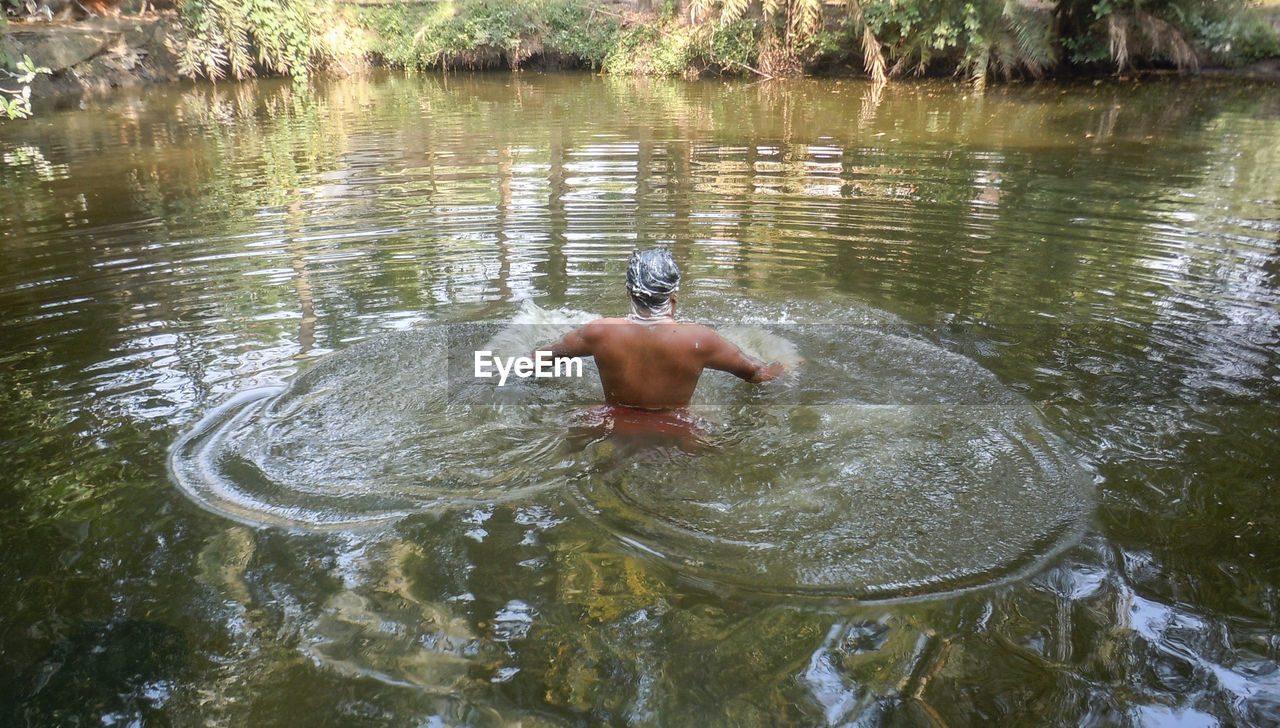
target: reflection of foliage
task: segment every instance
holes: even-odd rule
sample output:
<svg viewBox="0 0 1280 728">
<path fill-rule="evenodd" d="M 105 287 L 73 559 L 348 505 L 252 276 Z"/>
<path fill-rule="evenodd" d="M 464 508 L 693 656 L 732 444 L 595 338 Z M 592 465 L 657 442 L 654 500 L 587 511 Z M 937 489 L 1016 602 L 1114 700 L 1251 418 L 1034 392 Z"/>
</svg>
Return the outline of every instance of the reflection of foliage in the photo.
<svg viewBox="0 0 1280 728">
<path fill-rule="evenodd" d="M 729 611 L 714 604 L 691 603 L 646 562 L 618 554 L 588 553 L 568 544 L 558 555 L 550 572 L 556 575 L 554 602 L 568 608 L 546 616 L 530 646 L 528 665 L 539 675 L 544 699 L 552 705 L 592 715 L 598 721 L 612 725 L 630 712 L 641 708 L 665 716 L 674 725 L 759 725 L 795 710 L 783 691 L 774 687 L 786 682 L 799 656 L 808 654 L 828 630 L 823 616 L 787 609 Z M 712 694 L 722 713 L 714 719 L 686 714 L 689 694 Z M 734 675 L 732 681 L 706 680 L 714 675 Z"/>
<path fill-rule="evenodd" d="M 556 572 L 558 576 L 557 601 L 581 609 L 581 622 L 572 622 L 575 628 L 547 635 L 546 696 L 552 703 L 586 711 L 601 692 L 601 683 L 609 678 L 600 672 L 605 652 L 610 646 L 597 640 L 580 642 L 584 631 L 578 628 L 584 623 L 592 626 L 591 635 L 608 629 L 625 615 L 647 609 L 665 610 L 664 594 L 668 591 L 641 562 L 623 556 L 567 550 L 559 554 Z"/>
<path fill-rule="evenodd" d="M 205 129 L 211 142 L 208 146 L 210 169 L 227 165 L 252 165 L 253 184 L 246 186 L 238 175 L 220 176 L 216 185 L 205 190 L 205 201 L 222 210 L 241 210 L 251 213 L 260 207 L 285 205 L 302 200 L 301 191 L 309 177 L 332 169 L 343 149 L 333 141 L 344 137 L 330 125 L 341 122 L 315 94 L 283 84 L 267 95 L 252 86 L 239 86 L 227 91 L 202 87 L 183 96 L 182 116 Z"/>
<path fill-rule="evenodd" d="M 4 151 L 3 156 L 4 163 L 11 168 L 26 167 L 31 169 L 39 180 L 47 182 L 59 179 L 65 179 L 68 175 L 68 164 L 54 164 L 48 161 L 40 149 L 30 145 L 22 145 L 10 151 Z"/>
<path fill-rule="evenodd" d="M 3 166 L 4 173 L 0 175 L 0 224 L 14 225 L 25 216 L 34 219 L 66 213 L 66 201 L 51 193 L 55 184 L 70 178 L 69 164 L 52 162 L 40 148 L 32 144 L 24 144 L 4 149 L 0 156 Z M 18 250 L 13 249 L 6 251 L 8 265 L 20 266 Z"/>
<path fill-rule="evenodd" d="M 184 32 L 177 49 L 180 73 L 192 77 L 203 75 L 213 79 L 223 78 L 228 72 L 239 80 L 256 74 L 258 68 L 294 76 L 307 76 L 320 59 L 319 27 L 315 19 L 329 10 L 301 0 L 186 0 L 180 8 Z"/>
<path fill-rule="evenodd" d="M 13 151 L 18 173 L 0 178 L 7 266 L 61 282 L 6 293 L 14 349 L 40 350 L 0 367 L 0 438 L 11 469 L 6 512 L 3 612 L 12 627 L 1 662 L 9 675 L 35 665 L 74 620 L 151 618 L 181 626 L 196 644 L 190 657 L 159 658 L 181 689 L 160 719 L 211 711 L 227 724 L 287 710 L 340 722 L 425 713 L 422 691 L 336 673 L 299 655 L 300 634 L 336 635 L 333 645 L 389 664 L 416 637 L 472 631 L 514 596 L 539 608 L 529 638 L 505 644 L 502 663 L 521 668 L 510 683 L 487 682 L 498 657 L 468 674 L 476 702 L 516 702 L 526 723 L 641 724 L 646 714 L 669 725 L 1031 724 L 1051 713 L 1070 723 L 1193 697 L 1238 725 L 1266 723 L 1215 677 L 1268 689 L 1276 518 L 1254 513 L 1274 480 L 1274 408 L 1172 411 L 1139 434 L 1092 408 L 1112 362 L 1159 353 L 1144 336 L 1160 319 L 1216 309 L 1221 316 L 1264 313 L 1275 289 L 1254 257 L 1276 257 L 1260 234 L 1274 217 L 1280 149 L 1271 96 L 1254 86 L 1101 85 L 1064 95 L 1039 87 L 961 96 L 934 84 L 902 85 L 860 102 L 852 84 L 696 85 L 616 78 L 558 87 L 565 79 L 431 78 L 318 84 L 313 94 L 270 82 L 193 90 L 162 115 L 110 115 L 110 135 L 88 114 L 67 115 Z M 174 380 L 187 375 L 230 388 L 295 350 L 280 343 L 296 324 L 272 315 L 298 308 L 287 285 L 269 285 L 257 274 L 308 257 L 329 342 L 362 335 L 401 312 L 450 304 L 420 302 L 440 281 L 441 303 L 469 273 L 455 262 L 500 246 L 445 225 L 459 208 L 488 233 L 504 178 L 530 213 L 555 210 L 529 227 L 596 234 L 604 227 L 559 200 L 608 185 L 638 190 L 607 210 L 630 230 L 675 238 L 690 272 L 725 276 L 760 297 L 848 292 L 889 309 L 951 312 L 996 324 L 1042 315 L 1099 315 L 1136 324 L 1123 340 L 1098 329 L 996 328 L 1017 337 L 988 363 L 1011 382 L 1047 383 L 1083 352 L 1096 375 L 1064 418 L 1117 444 L 1099 517 L 1099 555 L 1088 543 L 1029 580 L 921 603 L 820 605 L 789 598 L 748 600 L 686 584 L 652 563 L 609 548 L 590 519 L 572 519 L 542 539 L 546 561 L 516 565 L 498 526 L 486 546 L 448 548 L 451 518 L 422 513 L 413 554 L 346 591 L 335 582 L 353 575 L 331 539 L 267 530 L 251 534 L 187 505 L 164 479 L 162 455 L 181 421 L 146 413 Z M 566 243 L 563 235 L 514 249 L 533 262 L 503 275 L 539 291 L 573 282 L 572 301 L 601 301 L 600 257 L 617 273 L 618 254 Z M 606 180 L 540 183 L 592 156 L 602 137 L 625 141 L 634 164 Z M 68 654 L 96 666 L 136 632 L 115 627 Z M 1194 340 L 1164 350 L 1195 377 L 1223 376 Z M 37 698 L 44 705 L 81 695 L 69 684 L 89 673 L 68 662 Z M 132 358 L 153 347 L 143 336 L 181 333 L 180 363 Z M 1220 218 L 1183 226 L 1213 234 L 1174 239 L 1162 207 Z M 830 256 L 794 272 L 767 254 L 783 244 Z M 455 595 L 456 632 L 412 621 Z M 368 238 L 318 236 L 324 216 L 350 218 Z M 66 223 L 62 212 L 86 189 L 95 207 Z M 57 244 L 24 230 L 48 216 L 62 237 Z M 59 319 L 41 304 L 93 295 Z M 127 238 L 106 223 L 147 219 L 150 226 Z M 405 209 L 421 214 L 411 233 L 389 232 Z M 1158 275 L 1173 253 L 1186 253 L 1186 273 Z M 782 202 L 805 206 L 808 228 L 786 218 Z M 213 611 L 256 604 L 251 621 Z M 978 184 L 999 190 L 996 202 L 973 202 Z M 134 273 L 102 265 L 136 256 Z M 326 200 L 318 177 L 345 188 Z M 107 139 L 101 160 L 78 153 Z M 514 148 L 517 165 L 500 166 L 501 150 Z M 919 183 L 919 192 L 901 198 L 892 187 Z M 1133 626 L 1149 614 L 1161 635 Z M 640 181 L 641 172 L 669 177 L 665 185 Z M 205 403 L 183 402 L 187 422 Z M 1127 226 L 1138 207 L 1149 227 Z M 325 262 L 329 250 L 359 257 Z"/>
</svg>

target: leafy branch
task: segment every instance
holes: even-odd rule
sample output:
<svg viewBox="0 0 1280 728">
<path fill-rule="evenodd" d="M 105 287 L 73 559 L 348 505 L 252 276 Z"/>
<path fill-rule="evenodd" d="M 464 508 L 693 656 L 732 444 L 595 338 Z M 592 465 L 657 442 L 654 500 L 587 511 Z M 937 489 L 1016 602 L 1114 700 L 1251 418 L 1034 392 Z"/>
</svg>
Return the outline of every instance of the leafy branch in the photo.
<svg viewBox="0 0 1280 728">
<path fill-rule="evenodd" d="M 25 55 L 16 63 L 16 72 L 5 69 L 0 69 L 13 82 L 18 84 L 17 88 L 10 88 L 0 85 L 0 112 L 6 115 L 8 119 L 27 118 L 31 116 L 32 112 L 30 100 L 31 96 L 31 84 L 38 74 L 48 74 L 52 71 L 46 67 L 36 67 L 29 55 Z"/>
</svg>

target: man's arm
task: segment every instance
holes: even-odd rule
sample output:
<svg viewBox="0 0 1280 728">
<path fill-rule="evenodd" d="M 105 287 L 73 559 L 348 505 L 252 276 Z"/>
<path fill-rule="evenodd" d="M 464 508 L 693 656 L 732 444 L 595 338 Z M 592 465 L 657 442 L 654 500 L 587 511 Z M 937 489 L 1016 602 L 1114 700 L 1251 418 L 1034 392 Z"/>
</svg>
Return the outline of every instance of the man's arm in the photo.
<svg viewBox="0 0 1280 728">
<path fill-rule="evenodd" d="M 708 335 L 698 343 L 707 350 L 704 365 L 709 368 L 728 372 L 740 378 L 753 383 L 759 383 L 773 379 L 786 371 L 786 367 L 778 361 L 767 363 L 745 354 L 735 345 L 713 332 L 708 331 Z"/>
</svg>

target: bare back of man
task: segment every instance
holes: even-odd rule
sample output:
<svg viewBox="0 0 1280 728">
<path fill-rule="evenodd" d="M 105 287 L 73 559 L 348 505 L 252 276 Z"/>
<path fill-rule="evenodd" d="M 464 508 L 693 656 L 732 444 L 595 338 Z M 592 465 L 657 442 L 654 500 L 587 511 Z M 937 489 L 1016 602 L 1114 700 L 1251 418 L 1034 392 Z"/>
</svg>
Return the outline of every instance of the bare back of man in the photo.
<svg viewBox="0 0 1280 728">
<path fill-rule="evenodd" d="M 594 357 L 608 405 L 639 410 L 669 410 L 686 407 L 690 401 L 704 368 L 726 371 L 755 384 L 774 378 L 786 370 L 777 362 L 767 364 L 744 354 L 739 348 L 705 326 L 675 321 L 680 272 L 667 248 L 633 251 L 626 274 L 626 285 L 632 312 L 625 318 L 598 319 L 565 335 L 546 349 L 555 357 Z"/>
<path fill-rule="evenodd" d="M 704 369 L 709 368 L 728 372 L 749 382 L 763 382 L 782 374 L 785 368 L 777 362 L 767 364 L 745 354 L 736 346 L 705 326 L 666 319 L 640 322 L 619 318 L 609 318 L 594 321 L 568 334 L 547 348 L 554 356 L 590 356 L 595 359 L 607 401 L 610 405 L 651 410 L 673 409 L 687 406 Z"/>
</svg>

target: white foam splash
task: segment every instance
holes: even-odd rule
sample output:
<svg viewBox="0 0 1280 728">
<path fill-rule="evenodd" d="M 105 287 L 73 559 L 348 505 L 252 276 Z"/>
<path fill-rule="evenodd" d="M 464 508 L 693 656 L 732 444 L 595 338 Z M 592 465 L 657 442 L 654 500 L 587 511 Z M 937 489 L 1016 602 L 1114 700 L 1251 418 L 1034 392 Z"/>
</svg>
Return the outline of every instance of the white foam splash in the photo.
<svg viewBox="0 0 1280 728">
<path fill-rule="evenodd" d="M 780 362 L 789 369 L 803 362 L 803 357 L 792 342 L 780 336 L 772 334 L 757 326 L 751 325 L 734 325 L 718 330 L 724 338 L 737 346 L 746 354 L 766 362 Z"/>
<path fill-rule="evenodd" d="M 544 309 L 529 299 L 525 299 L 509 324 L 486 343 L 485 347 L 496 355 L 506 357 L 527 356 L 537 348 L 551 344 L 569 332 L 598 318 L 596 314 L 568 308 Z"/>
</svg>

